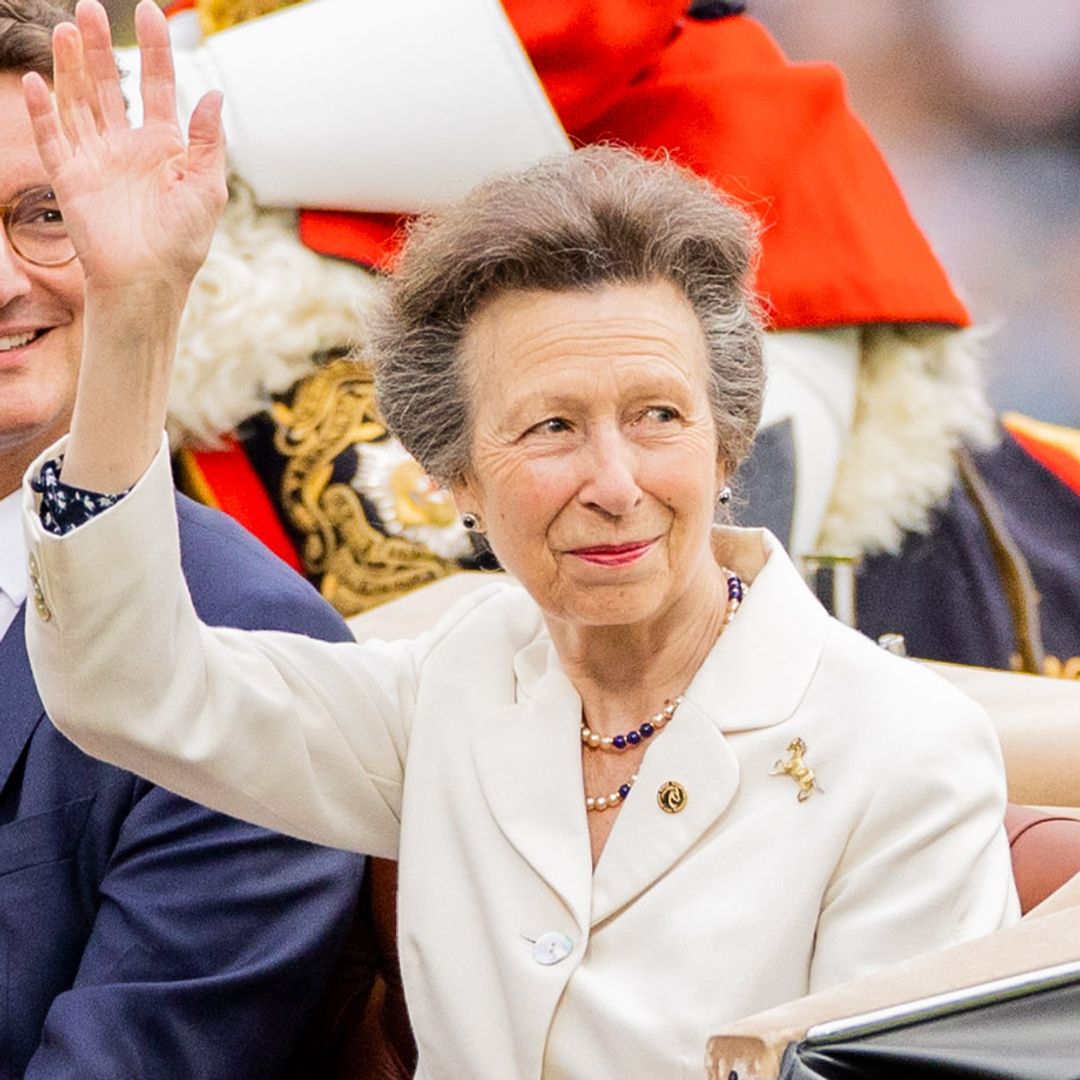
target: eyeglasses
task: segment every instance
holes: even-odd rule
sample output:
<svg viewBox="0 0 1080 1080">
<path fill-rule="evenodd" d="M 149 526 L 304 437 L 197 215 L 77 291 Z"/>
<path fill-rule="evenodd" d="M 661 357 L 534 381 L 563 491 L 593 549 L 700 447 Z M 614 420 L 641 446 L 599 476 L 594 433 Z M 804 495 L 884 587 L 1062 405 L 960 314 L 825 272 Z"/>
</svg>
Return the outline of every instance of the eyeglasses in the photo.
<svg viewBox="0 0 1080 1080">
<path fill-rule="evenodd" d="M 34 265 L 51 267 L 63 265 L 73 260 L 76 254 L 52 190 L 48 187 L 39 187 L 24 192 L 14 202 L 0 208 L 0 217 L 13 250 L 26 261 Z"/>
</svg>

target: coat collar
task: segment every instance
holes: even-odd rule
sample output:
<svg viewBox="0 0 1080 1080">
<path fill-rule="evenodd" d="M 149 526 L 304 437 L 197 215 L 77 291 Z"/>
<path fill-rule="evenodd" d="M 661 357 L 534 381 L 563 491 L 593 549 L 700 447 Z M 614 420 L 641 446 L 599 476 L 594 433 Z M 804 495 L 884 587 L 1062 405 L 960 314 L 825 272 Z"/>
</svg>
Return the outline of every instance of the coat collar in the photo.
<svg viewBox="0 0 1080 1080">
<path fill-rule="evenodd" d="M 737 615 L 706 658 L 684 696 L 727 733 L 771 726 L 790 718 L 805 695 L 824 649 L 828 617 L 775 537 L 764 529 L 716 528 L 712 542 L 717 560 L 737 572 L 749 588 Z"/>
<path fill-rule="evenodd" d="M 624 804 L 597 866 L 592 868 L 584 800 L 579 733 L 582 702 L 562 669 L 550 638 L 543 632 L 514 656 L 518 701 L 490 716 L 477 732 L 473 747 L 481 788 L 494 818 L 510 843 L 567 905 L 582 929 L 606 919 L 639 895 L 681 858 L 723 814 L 739 788 L 739 766 L 726 734 L 779 724 L 791 716 L 805 694 L 823 651 L 827 617 L 776 540 L 764 530 L 718 529 L 714 534 L 717 560 L 735 570 L 750 586 L 742 606 L 695 676 L 676 718 L 645 755 L 633 796 Z M 660 809 L 655 793 L 669 779 L 681 782 L 690 796 L 682 813 L 668 814 Z"/>
<path fill-rule="evenodd" d="M 24 604 L 0 642 L 0 684 L 3 688 L 0 698 L 0 791 L 2 791 L 29 738 L 44 715 L 44 707 L 36 689 L 25 646 L 24 627 L 26 609 Z"/>
<path fill-rule="evenodd" d="M 531 694 L 489 716 L 474 736 L 473 753 L 481 788 L 494 820 L 512 846 L 565 902 L 582 932 L 590 925 L 592 862 L 584 799 L 580 744 L 581 699 L 559 666 L 552 666 L 531 685 Z"/>
<path fill-rule="evenodd" d="M 713 550 L 717 562 L 735 571 L 749 588 L 738 613 L 704 661 L 684 696 L 722 732 L 744 731 L 777 724 L 791 717 L 805 694 L 823 651 L 828 617 L 779 542 L 768 530 L 717 526 L 713 532 Z M 513 663 L 519 702 L 536 696 L 551 670 L 562 670 L 554 645 L 544 630 L 516 654 Z"/>
</svg>

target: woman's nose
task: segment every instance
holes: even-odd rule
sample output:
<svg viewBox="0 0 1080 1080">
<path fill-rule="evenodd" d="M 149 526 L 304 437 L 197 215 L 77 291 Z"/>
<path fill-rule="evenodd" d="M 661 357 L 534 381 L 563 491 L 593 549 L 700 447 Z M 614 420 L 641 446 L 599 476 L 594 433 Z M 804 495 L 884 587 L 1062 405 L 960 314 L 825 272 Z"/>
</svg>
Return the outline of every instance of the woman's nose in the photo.
<svg viewBox="0 0 1080 1080">
<path fill-rule="evenodd" d="M 589 440 L 585 465 L 586 475 L 579 492 L 579 500 L 611 516 L 623 516 L 635 508 L 644 496 L 637 479 L 637 456 L 634 449 L 619 431 L 602 431 L 594 434 Z"/>
</svg>

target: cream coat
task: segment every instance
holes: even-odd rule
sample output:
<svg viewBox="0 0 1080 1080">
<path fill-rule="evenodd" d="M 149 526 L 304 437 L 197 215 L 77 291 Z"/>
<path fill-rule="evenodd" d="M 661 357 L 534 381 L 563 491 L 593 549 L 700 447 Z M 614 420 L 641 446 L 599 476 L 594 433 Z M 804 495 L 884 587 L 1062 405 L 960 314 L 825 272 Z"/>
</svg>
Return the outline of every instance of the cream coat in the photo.
<svg viewBox="0 0 1080 1080">
<path fill-rule="evenodd" d="M 1005 790 L 1000 756 L 989 722 L 974 704 L 913 662 L 896 659 L 826 616 L 768 533 L 720 529 L 716 554 L 751 583 L 747 599 L 698 672 L 675 719 L 650 748 L 595 870 L 591 864 L 579 746 L 580 700 L 558 663 L 536 604 L 516 585 L 497 582 L 467 598 L 432 631 L 413 642 L 330 645 L 287 634 L 210 629 L 197 622 L 179 572 L 168 465 L 163 453 L 127 499 L 62 540 L 42 532 L 28 488 L 24 508 L 43 611 L 28 618 L 30 650 L 42 697 L 55 722 L 84 749 L 234 815 L 320 842 L 401 859 L 399 925 L 403 976 L 421 1053 L 420 1076 L 443 1080 L 701 1077 L 706 1037 L 725 1022 L 919 953 L 993 930 L 1017 916 L 1007 848 L 1001 827 Z M 800 803 L 793 779 L 769 773 L 797 735 L 823 790 Z M 654 794 L 669 779 L 681 782 L 690 796 L 682 813 L 663 813 Z M 553 931 L 565 936 L 569 955 L 544 965 L 534 943 Z"/>
</svg>

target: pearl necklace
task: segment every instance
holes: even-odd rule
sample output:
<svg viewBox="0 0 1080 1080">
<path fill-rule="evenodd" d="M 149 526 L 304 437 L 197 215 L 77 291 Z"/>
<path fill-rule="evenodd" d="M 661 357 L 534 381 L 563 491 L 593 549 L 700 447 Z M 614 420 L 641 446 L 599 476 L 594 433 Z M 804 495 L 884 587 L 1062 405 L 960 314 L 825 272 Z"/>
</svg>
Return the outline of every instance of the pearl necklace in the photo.
<svg viewBox="0 0 1080 1080">
<path fill-rule="evenodd" d="M 640 745 L 666 726 L 684 700 L 681 694 L 665 703 L 662 709 L 637 728 L 623 734 L 604 736 L 592 731 L 583 720 L 580 731 L 581 741 L 585 749 L 620 752 Z M 603 811 L 617 806 L 627 798 L 639 775 L 635 773 L 615 791 L 606 795 L 585 797 L 586 810 L 590 812 Z M 728 602 L 723 622 L 723 628 L 730 623 L 742 602 L 745 590 L 741 579 L 725 567 L 724 572 L 727 579 Z"/>
</svg>

